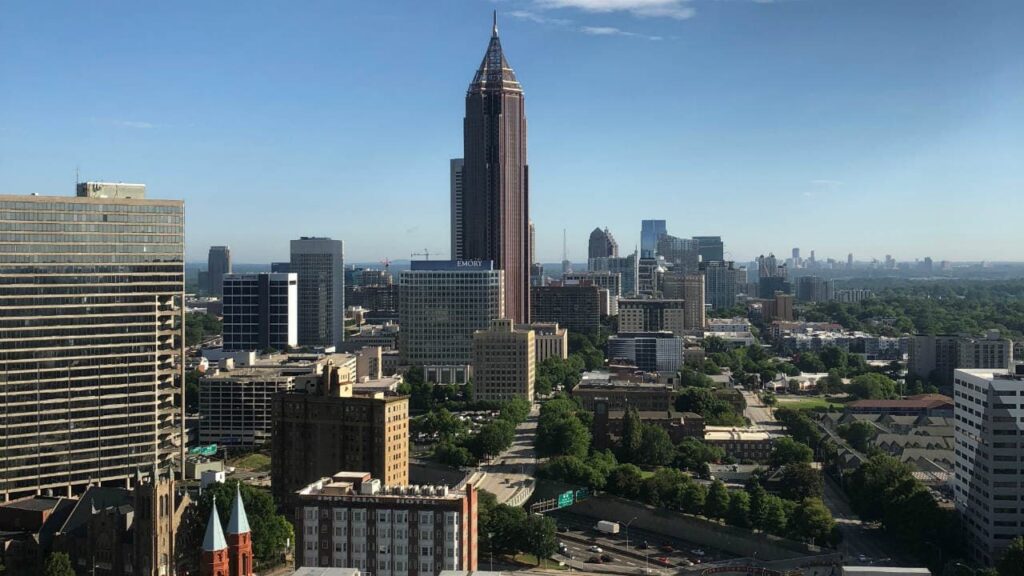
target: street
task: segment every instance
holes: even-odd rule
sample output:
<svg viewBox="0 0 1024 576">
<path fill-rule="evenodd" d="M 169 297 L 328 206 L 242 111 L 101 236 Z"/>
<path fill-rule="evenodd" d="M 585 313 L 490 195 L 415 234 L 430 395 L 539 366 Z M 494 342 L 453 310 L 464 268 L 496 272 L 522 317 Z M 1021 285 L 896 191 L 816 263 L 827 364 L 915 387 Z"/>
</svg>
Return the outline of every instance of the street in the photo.
<svg viewBox="0 0 1024 576">
<path fill-rule="evenodd" d="M 745 390 L 740 391 L 745 399 L 746 407 L 744 410 L 744 415 L 751 423 L 751 429 L 777 429 L 782 426 L 775 420 L 770 408 L 765 406 L 756 392 Z"/>
<path fill-rule="evenodd" d="M 536 459 L 534 444 L 539 409 L 538 405 L 534 405 L 528 418 L 517 427 L 514 441 L 510 448 L 501 455 L 491 459 L 489 463 L 482 463 L 476 474 L 483 474 L 483 478 L 476 483 L 476 488 L 487 491 L 495 495 L 498 503 L 507 503 L 511 501 L 516 505 L 521 505 L 532 493 L 534 471 L 536 467 Z"/>
</svg>

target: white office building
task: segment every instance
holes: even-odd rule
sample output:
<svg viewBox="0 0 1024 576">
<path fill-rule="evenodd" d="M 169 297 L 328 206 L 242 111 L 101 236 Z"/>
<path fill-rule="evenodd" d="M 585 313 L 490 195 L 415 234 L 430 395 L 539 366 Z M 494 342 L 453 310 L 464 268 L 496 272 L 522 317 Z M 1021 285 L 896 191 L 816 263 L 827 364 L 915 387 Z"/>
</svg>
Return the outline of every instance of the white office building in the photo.
<svg viewBox="0 0 1024 576">
<path fill-rule="evenodd" d="M 955 465 L 954 489 L 956 509 L 961 513 L 967 537 L 967 550 L 972 559 L 985 565 L 992 565 L 1014 538 L 1024 535 L 1024 364 L 1019 364 L 1010 369 L 958 369 L 954 371 Z"/>
</svg>

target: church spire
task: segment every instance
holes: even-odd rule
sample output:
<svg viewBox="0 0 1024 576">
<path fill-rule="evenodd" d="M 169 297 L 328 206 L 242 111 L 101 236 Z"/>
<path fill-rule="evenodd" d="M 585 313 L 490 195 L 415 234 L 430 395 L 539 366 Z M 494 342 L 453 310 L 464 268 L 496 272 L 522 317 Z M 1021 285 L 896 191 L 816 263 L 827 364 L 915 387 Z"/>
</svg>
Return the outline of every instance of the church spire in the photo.
<svg viewBox="0 0 1024 576">
<path fill-rule="evenodd" d="M 521 92 L 522 90 L 513 70 L 504 55 L 498 34 L 496 9 L 493 14 L 492 34 L 484 57 L 469 87 L 469 92 L 480 91 L 503 91 Z"/>
<path fill-rule="evenodd" d="M 216 504 L 216 499 L 214 495 L 211 508 L 211 512 L 208 523 L 203 542 L 203 551 L 212 552 L 226 549 L 227 545 L 220 521 Z"/>
<path fill-rule="evenodd" d="M 229 535 L 243 534 L 251 531 L 249 525 L 243 501 L 240 492 L 240 483 L 236 487 L 236 493 L 231 510 L 227 529 Z"/>
<path fill-rule="evenodd" d="M 496 8 L 493 12 L 492 38 L 497 38 L 498 36 L 497 17 L 497 13 Z"/>
</svg>

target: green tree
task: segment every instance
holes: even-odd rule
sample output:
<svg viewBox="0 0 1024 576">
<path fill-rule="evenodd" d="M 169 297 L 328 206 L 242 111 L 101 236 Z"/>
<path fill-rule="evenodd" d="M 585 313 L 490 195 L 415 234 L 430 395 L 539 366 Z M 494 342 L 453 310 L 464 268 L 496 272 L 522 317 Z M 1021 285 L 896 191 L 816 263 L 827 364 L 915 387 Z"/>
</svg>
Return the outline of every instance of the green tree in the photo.
<svg viewBox="0 0 1024 576">
<path fill-rule="evenodd" d="M 827 377 L 817 380 L 817 390 L 819 394 L 827 395 L 839 393 L 842 389 L 843 385 L 843 381 L 841 376 L 837 370 L 834 369 L 829 371 Z"/>
<path fill-rule="evenodd" d="M 739 490 L 731 491 L 726 519 L 729 524 L 743 528 L 748 528 L 750 525 L 750 513 L 751 499 L 747 492 Z"/>
<path fill-rule="evenodd" d="M 725 485 L 721 480 L 715 480 L 709 488 L 704 508 L 704 515 L 710 518 L 718 519 L 724 518 L 728 511 L 730 498 L 728 490 Z"/>
<path fill-rule="evenodd" d="M 528 418 L 531 408 L 530 402 L 522 398 L 514 398 L 503 403 L 500 412 L 499 417 L 508 421 L 514 425 L 517 425 L 523 422 Z"/>
<path fill-rule="evenodd" d="M 796 359 L 796 365 L 802 372 L 811 373 L 821 373 L 826 371 L 826 364 L 813 352 L 801 352 Z"/>
<path fill-rule="evenodd" d="M 638 466 L 631 464 L 622 464 L 613 469 L 606 482 L 606 489 L 613 493 L 628 499 L 635 499 L 640 496 L 643 484 L 643 474 Z"/>
<path fill-rule="evenodd" d="M 185 317 L 185 335 L 186 345 L 190 347 L 199 345 L 207 338 L 221 334 L 223 329 L 222 322 L 215 316 L 204 313 L 187 313 Z"/>
<path fill-rule="evenodd" d="M 687 479 L 690 480 L 682 482 L 677 488 L 676 500 L 680 509 L 687 513 L 696 515 L 704 511 L 708 494 L 708 490 L 703 485 L 699 484 L 691 479 Z"/>
<path fill-rule="evenodd" d="M 474 457 L 466 447 L 455 444 L 448 440 L 443 440 L 434 447 L 433 456 L 435 460 L 443 464 L 454 467 L 462 467 L 472 465 L 475 461 Z"/>
<path fill-rule="evenodd" d="M 584 460 L 576 456 L 557 456 L 547 461 L 538 468 L 537 473 L 539 477 L 555 480 L 571 484 L 587 486 L 593 489 L 600 489 L 604 487 L 606 482 L 606 477 Z"/>
<path fill-rule="evenodd" d="M 1024 576 L 1024 537 L 1016 537 L 1002 555 L 996 565 L 999 576 Z"/>
<path fill-rule="evenodd" d="M 768 493 L 760 483 L 755 483 L 748 491 L 750 496 L 749 511 L 750 522 L 754 528 L 764 529 L 765 524 L 768 512 Z"/>
<path fill-rule="evenodd" d="M 816 423 L 812 420 L 802 411 L 794 410 L 790 408 L 783 407 L 775 410 L 774 414 L 777 420 L 783 423 L 791 436 L 796 440 L 808 446 L 817 446 L 821 439 L 821 433 Z"/>
<path fill-rule="evenodd" d="M 190 370 L 185 373 L 185 404 L 187 413 L 196 413 L 199 409 L 200 375 L 196 370 Z"/>
<path fill-rule="evenodd" d="M 875 373 L 868 373 L 853 378 L 847 389 L 848 393 L 855 398 L 864 399 L 883 399 L 894 398 L 896 395 L 896 385 L 894 381 L 881 374 Z"/>
<path fill-rule="evenodd" d="M 468 448 L 478 460 L 498 455 L 511 446 L 515 435 L 515 430 L 512 424 L 505 420 L 497 419 L 484 424 L 469 444 Z"/>
<path fill-rule="evenodd" d="M 777 535 L 781 535 L 785 534 L 788 521 L 785 505 L 782 499 L 773 495 L 768 495 L 765 505 L 765 513 L 763 523 L 761 527 L 764 531 Z"/>
<path fill-rule="evenodd" d="M 667 465 L 672 462 L 675 452 L 675 448 L 667 432 L 662 428 L 656 425 L 650 424 L 646 424 L 642 426 L 642 433 L 641 444 L 639 455 L 640 462 L 648 466 L 658 466 Z"/>
<path fill-rule="evenodd" d="M 877 429 L 872 423 L 864 421 L 855 421 L 847 425 L 842 425 L 837 428 L 837 433 L 849 443 L 851 447 L 861 452 L 867 452 L 870 444 L 877 434 Z"/>
<path fill-rule="evenodd" d="M 478 533 L 487 535 L 490 551 L 496 554 L 514 554 L 522 549 L 523 528 L 527 523 L 528 515 L 524 509 L 503 504 L 498 504 L 489 511 L 486 524 L 480 523 Z"/>
<path fill-rule="evenodd" d="M 623 416 L 622 427 L 622 433 L 619 456 L 622 461 L 631 462 L 640 462 L 640 453 L 643 441 L 643 424 L 640 418 L 639 414 L 635 408 L 629 407 L 625 412 Z"/>
<path fill-rule="evenodd" d="M 710 388 L 714 385 L 713 381 L 709 376 L 705 374 L 684 366 L 680 371 L 680 384 L 684 387 L 691 387 Z"/>
<path fill-rule="evenodd" d="M 454 440 L 463 436 L 468 431 L 468 424 L 445 408 L 438 408 L 414 420 L 412 427 L 415 432 L 420 432 L 428 434 L 438 434 L 441 439 Z"/>
<path fill-rule="evenodd" d="M 813 451 L 806 445 L 788 437 L 784 437 L 776 440 L 770 459 L 772 465 L 777 467 L 786 466 L 797 463 L 810 463 L 813 459 Z"/>
<path fill-rule="evenodd" d="M 676 446 L 675 466 L 704 476 L 707 472 L 708 464 L 720 462 L 724 457 L 724 451 L 720 448 L 709 445 L 697 438 L 689 437 L 684 439 Z"/>
<path fill-rule="evenodd" d="M 539 566 L 542 560 L 551 557 L 557 550 L 556 535 L 556 523 L 552 518 L 535 514 L 531 514 L 521 529 L 521 549 L 530 553 L 536 557 Z"/>
<path fill-rule="evenodd" d="M 44 564 L 43 576 L 75 576 L 69 556 L 63 552 L 52 552 L 47 558 Z"/>
<path fill-rule="evenodd" d="M 820 498 L 806 498 L 796 508 L 794 514 L 789 523 L 790 530 L 795 537 L 811 541 L 811 543 L 822 545 L 827 544 L 830 540 L 835 523 L 829 511 Z"/>
<path fill-rule="evenodd" d="M 782 480 L 781 495 L 785 498 L 795 501 L 803 501 L 808 498 L 820 498 L 823 494 L 824 487 L 820 472 L 804 461 L 787 465 L 782 474 Z"/>
</svg>

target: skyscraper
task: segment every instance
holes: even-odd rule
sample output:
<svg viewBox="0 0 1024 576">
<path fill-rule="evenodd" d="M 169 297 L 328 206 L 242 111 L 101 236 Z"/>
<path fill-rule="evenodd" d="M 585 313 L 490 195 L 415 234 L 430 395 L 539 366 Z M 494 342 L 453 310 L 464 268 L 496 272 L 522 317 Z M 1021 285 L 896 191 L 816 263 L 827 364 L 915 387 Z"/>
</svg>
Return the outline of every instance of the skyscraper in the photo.
<svg viewBox="0 0 1024 576">
<path fill-rule="evenodd" d="M 463 259 L 463 212 L 464 208 L 463 201 L 463 182 L 464 162 L 462 158 L 450 159 L 450 176 L 451 214 L 450 218 L 451 234 L 451 260 Z"/>
<path fill-rule="evenodd" d="M 467 90 L 464 129 L 463 210 L 461 239 L 463 259 L 493 261 L 496 267 L 504 271 L 506 316 L 520 323 L 529 321 L 529 300 L 530 256 L 527 147 L 526 142 L 526 122 L 523 91 L 502 51 L 495 19 L 490 41 L 482 62 Z"/>
<path fill-rule="evenodd" d="M 182 398 L 184 259 L 184 214 L 182 201 L 145 199 L 141 189 L 129 197 L 109 190 L 103 183 L 82 183 L 78 189 L 79 197 L 29 196 L 0 196 L 0 301 L 0 385 L 3 391 L 4 423 L 0 428 L 0 502 L 52 489 L 60 495 L 76 492 L 91 484 L 124 486 L 137 472 L 184 457 Z"/>
<path fill-rule="evenodd" d="M 298 344 L 297 331 L 297 275 L 276 273 L 224 274 L 223 329 L 223 349 L 231 351 L 245 350 L 260 351 L 270 348 L 284 352 Z"/>
<path fill-rule="evenodd" d="M 694 236 L 693 240 L 697 242 L 701 262 L 720 261 L 724 261 L 724 244 L 720 236 Z"/>
<path fill-rule="evenodd" d="M 304 237 L 290 242 L 291 253 L 290 272 L 298 276 L 298 340 L 300 346 L 339 346 L 344 340 L 344 269 L 342 241 L 328 238 Z"/>
<path fill-rule="evenodd" d="M 229 247 L 225 246 L 212 246 L 209 250 L 208 256 L 207 279 L 208 284 L 207 291 L 211 296 L 222 297 L 223 293 L 222 280 L 224 275 L 232 272 L 231 252 Z"/>
<path fill-rule="evenodd" d="M 666 220 L 642 220 L 641 239 L 641 250 L 640 257 L 645 258 L 654 257 L 657 252 L 657 244 L 660 237 L 667 233 Z"/>
<path fill-rule="evenodd" d="M 608 228 L 602 229 L 598 227 L 591 232 L 589 239 L 588 258 L 614 257 L 618 257 L 618 245 Z"/>
</svg>

